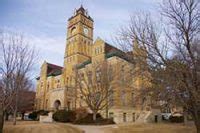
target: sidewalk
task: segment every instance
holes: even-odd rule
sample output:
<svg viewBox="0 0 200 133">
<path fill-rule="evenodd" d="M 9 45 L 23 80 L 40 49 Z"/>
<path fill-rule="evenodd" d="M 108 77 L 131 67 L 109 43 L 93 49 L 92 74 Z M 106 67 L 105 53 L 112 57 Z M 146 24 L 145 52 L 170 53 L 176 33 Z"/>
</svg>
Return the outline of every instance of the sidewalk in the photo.
<svg viewBox="0 0 200 133">
<path fill-rule="evenodd" d="M 109 129 L 112 128 L 118 128 L 118 126 L 116 125 L 108 125 L 102 126 L 88 125 L 70 125 L 73 126 L 76 128 L 78 128 L 84 131 L 84 133 L 109 133 Z"/>
</svg>

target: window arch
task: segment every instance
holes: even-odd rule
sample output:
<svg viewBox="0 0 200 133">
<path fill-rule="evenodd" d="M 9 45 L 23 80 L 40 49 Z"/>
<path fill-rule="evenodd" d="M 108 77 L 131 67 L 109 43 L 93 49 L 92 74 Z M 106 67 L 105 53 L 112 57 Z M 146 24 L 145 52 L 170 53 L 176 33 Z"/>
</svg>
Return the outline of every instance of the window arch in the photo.
<svg viewBox="0 0 200 133">
<path fill-rule="evenodd" d="M 71 34 L 73 35 L 75 33 L 76 29 L 76 27 L 73 27 L 71 30 Z"/>
<path fill-rule="evenodd" d="M 56 110 L 60 110 L 59 109 L 61 105 L 61 104 L 60 100 L 56 100 L 54 103 L 54 107 Z"/>
</svg>

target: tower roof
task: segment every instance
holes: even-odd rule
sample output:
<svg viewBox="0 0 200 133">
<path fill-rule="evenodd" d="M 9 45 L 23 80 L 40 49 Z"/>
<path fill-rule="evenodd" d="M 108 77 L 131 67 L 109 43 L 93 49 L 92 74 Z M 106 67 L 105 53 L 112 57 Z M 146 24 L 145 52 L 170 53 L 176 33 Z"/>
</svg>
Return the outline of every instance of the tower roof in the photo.
<svg viewBox="0 0 200 133">
<path fill-rule="evenodd" d="M 82 4 L 78 9 L 75 9 L 75 12 L 73 16 L 68 19 L 69 20 L 73 19 L 75 17 L 80 14 L 84 16 L 92 21 L 94 20 L 88 15 L 88 13 L 87 9 L 84 8 Z"/>
<path fill-rule="evenodd" d="M 85 14 L 86 11 L 84 7 L 81 5 L 79 9 L 76 10 L 76 13 L 81 13 Z"/>
</svg>

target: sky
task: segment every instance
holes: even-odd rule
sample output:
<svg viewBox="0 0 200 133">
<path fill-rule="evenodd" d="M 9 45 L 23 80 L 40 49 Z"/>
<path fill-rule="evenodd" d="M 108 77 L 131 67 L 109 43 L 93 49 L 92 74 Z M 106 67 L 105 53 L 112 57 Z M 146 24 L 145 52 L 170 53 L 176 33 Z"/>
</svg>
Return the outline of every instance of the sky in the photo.
<svg viewBox="0 0 200 133">
<path fill-rule="evenodd" d="M 45 61 L 63 66 L 64 56 L 64 52 L 66 44 L 67 20 L 72 16 L 75 9 L 79 8 L 81 4 L 88 10 L 89 14 L 94 20 L 94 40 L 99 37 L 108 42 L 112 44 L 112 38 L 116 33 L 117 29 L 122 25 L 124 25 L 129 21 L 130 15 L 148 11 L 153 12 L 155 18 L 157 12 L 158 4 L 160 0 L 0 0 L 0 28 L 10 31 L 17 32 L 24 35 L 24 36 L 30 45 L 34 46 L 39 53 L 39 57 L 38 61 L 36 65 L 35 76 L 39 75 L 40 66 Z"/>
</svg>

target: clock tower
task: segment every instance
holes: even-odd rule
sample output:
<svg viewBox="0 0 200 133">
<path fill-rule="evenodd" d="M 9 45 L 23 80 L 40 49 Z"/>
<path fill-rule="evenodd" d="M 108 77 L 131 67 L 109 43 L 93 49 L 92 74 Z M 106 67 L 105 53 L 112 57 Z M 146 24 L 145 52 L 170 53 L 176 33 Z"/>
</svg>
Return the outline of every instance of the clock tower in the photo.
<svg viewBox="0 0 200 133">
<path fill-rule="evenodd" d="M 91 59 L 92 52 L 93 36 L 93 20 L 88 14 L 87 10 L 83 8 L 83 6 L 82 5 L 79 9 L 75 10 L 74 15 L 68 19 L 67 34 L 66 47 L 65 51 L 64 64 L 64 68 L 65 78 L 67 75 L 67 77 L 73 73 L 73 69 L 75 65 L 79 64 Z"/>
</svg>

